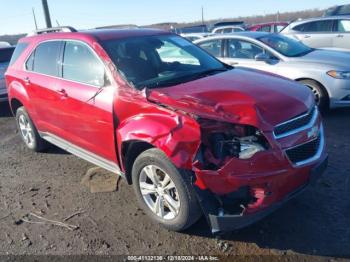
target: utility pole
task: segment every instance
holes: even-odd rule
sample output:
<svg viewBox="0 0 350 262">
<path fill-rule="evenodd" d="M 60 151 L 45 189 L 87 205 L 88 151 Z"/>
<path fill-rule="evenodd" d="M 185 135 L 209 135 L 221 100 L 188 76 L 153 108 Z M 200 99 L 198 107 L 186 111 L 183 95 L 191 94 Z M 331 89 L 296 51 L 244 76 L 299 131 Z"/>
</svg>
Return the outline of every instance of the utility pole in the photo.
<svg viewBox="0 0 350 262">
<path fill-rule="evenodd" d="M 42 0 L 42 4 L 45 18 L 47 28 L 51 28 L 52 27 L 50 15 L 49 9 L 48 5 L 47 0 Z"/>
<path fill-rule="evenodd" d="M 36 30 L 38 29 L 36 18 L 34 8 L 32 8 L 32 12 L 35 26 Z"/>
<path fill-rule="evenodd" d="M 202 5 L 202 26 L 204 23 L 204 9 Z"/>
</svg>

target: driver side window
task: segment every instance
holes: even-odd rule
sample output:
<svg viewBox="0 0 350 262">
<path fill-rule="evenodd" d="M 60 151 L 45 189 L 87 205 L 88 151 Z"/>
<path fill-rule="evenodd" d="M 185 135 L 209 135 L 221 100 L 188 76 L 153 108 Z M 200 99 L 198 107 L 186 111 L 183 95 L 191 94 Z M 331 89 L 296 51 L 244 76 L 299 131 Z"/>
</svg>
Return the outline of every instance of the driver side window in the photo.
<svg viewBox="0 0 350 262">
<path fill-rule="evenodd" d="M 71 41 L 67 41 L 65 45 L 62 70 L 62 75 L 64 79 L 70 80 L 86 84 L 88 84 L 100 87 L 104 85 L 105 79 L 105 69 L 103 64 L 92 52 L 85 44 L 78 42 Z"/>
<path fill-rule="evenodd" d="M 206 41 L 204 42 L 199 44 L 200 47 L 205 50 L 209 53 L 216 57 L 222 57 L 222 41 L 221 39 L 217 39 L 215 40 Z"/>
<path fill-rule="evenodd" d="M 247 41 L 236 39 L 228 39 L 228 55 L 230 58 L 247 59 L 255 59 L 256 54 L 257 55 L 265 52 L 263 48 Z"/>
</svg>

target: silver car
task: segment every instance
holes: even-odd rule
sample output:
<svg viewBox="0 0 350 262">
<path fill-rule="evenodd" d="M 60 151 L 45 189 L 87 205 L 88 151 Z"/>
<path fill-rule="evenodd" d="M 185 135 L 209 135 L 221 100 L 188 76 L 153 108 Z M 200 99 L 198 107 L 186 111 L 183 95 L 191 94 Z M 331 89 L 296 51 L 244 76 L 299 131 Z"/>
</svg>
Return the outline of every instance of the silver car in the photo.
<svg viewBox="0 0 350 262">
<path fill-rule="evenodd" d="M 231 65 L 238 67 L 246 67 L 265 71 L 280 75 L 297 81 L 309 87 L 315 93 L 315 99 L 320 108 L 350 106 L 350 53 L 327 50 L 321 50 L 310 48 L 300 42 L 278 34 L 272 34 L 261 32 L 244 32 L 240 33 L 213 36 L 202 40 L 195 41 L 196 44 L 218 58 L 225 63 Z"/>
<path fill-rule="evenodd" d="M 12 55 L 14 51 L 14 47 L 3 47 L 5 48 L 0 48 L 0 102 L 8 100 L 7 99 L 7 92 L 4 75 L 11 59 Z"/>
<path fill-rule="evenodd" d="M 312 18 L 314 19 L 300 20 L 294 21 L 281 31 L 281 33 L 294 38 L 313 48 L 328 48 L 341 50 L 342 49 L 350 49 L 350 16 L 331 16 L 333 17 Z"/>
</svg>

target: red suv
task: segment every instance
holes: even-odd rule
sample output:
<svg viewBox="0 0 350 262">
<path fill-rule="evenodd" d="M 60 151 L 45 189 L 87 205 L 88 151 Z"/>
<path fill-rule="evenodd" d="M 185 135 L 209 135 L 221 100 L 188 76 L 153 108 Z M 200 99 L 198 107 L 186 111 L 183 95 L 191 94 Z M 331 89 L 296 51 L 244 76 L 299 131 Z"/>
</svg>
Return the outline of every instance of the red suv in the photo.
<svg viewBox="0 0 350 262">
<path fill-rule="evenodd" d="M 18 128 L 26 146 L 35 151 L 43 151 L 51 143 L 88 161 L 124 177 L 129 184 L 133 184 L 140 205 L 153 220 L 172 230 L 182 230 L 194 224 L 203 213 L 206 217 L 213 232 L 233 230 L 246 226 L 263 217 L 302 190 L 323 172 L 327 164 L 322 123 L 311 92 L 307 88 L 292 81 L 270 74 L 247 69 L 234 68 L 222 63 L 184 38 L 168 32 L 148 29 L 75 31 L 63 32 L 58 28 L 38 32 L 34 35 L 21 39 L 17 46 L 6 77 L 11 108 L 16 117 Z"/>
</svg>

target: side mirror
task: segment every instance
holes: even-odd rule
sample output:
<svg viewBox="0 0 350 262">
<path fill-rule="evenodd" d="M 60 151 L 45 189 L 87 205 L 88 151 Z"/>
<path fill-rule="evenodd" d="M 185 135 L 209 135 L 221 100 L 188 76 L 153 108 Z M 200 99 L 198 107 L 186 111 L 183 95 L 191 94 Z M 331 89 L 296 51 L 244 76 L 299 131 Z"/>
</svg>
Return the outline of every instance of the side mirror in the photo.
<svg viewBox="0 0 350 262">
<path fill-rule="evenodd" d="M 265 53 L 260 53 L 256 55 L 255 58 L 256 61 L 265 61 L 265 62 L 269 60 L 270 59 L 269 55 L 268 55 Z"/>
</svg>

